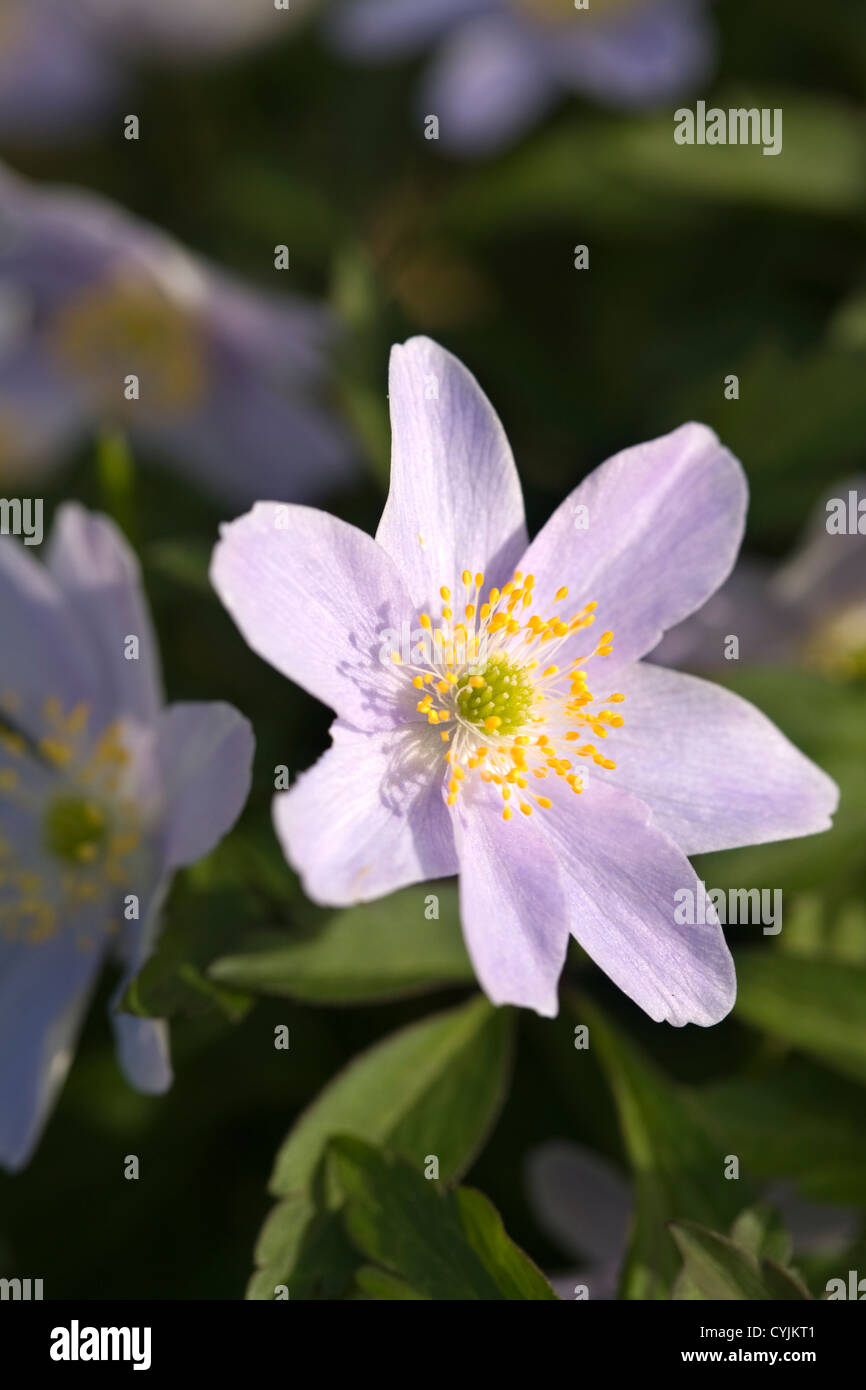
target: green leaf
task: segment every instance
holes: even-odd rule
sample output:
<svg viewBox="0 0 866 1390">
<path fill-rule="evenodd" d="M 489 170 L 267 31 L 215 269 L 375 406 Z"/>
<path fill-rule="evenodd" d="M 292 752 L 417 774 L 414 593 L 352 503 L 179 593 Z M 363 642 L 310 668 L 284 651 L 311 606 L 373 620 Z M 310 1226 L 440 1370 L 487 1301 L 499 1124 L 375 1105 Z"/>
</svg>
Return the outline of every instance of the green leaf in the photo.
<svg viewBox="0 0 866 1390">
<path fill-rule="evenodd" d="M 252 1002 L 248 994 L 208 979 L 207 968 L 214 955 L 235 944 L 245 919 L 247 898 L 237 891 L 214 895 L 191 892 L 188 885 L 179 881 L 171 897 L 156 949 L 130 984 L 121 1002 L 121 1010 L 143 1017 L 169 1018 L 179 1015 L 193 1016 L 218 1011 L 234 1023 L 243 1017 Z"/>
<path fill-rule="evenodd" d="M 590 1025 L 590 1047 L 595 1051 L 608 1078 L 616 1101 L 623 1138 L 635 1174 L 637 1191 L 636 1220 L 622 1281 L 622 1296 L 631 1299 L 667 1298 L 681 1265 L 670 1235 L 670 1222 L 684 1217 L 710 1226 L 727 1228 L 743 1205 L 743 1182 L 726 1180 L 724 1173 L 726 1151 L 704 1124 L 699 1110 L 686 1091 L 677 1088 L 654 1064 L 638 1053 L 633 1044 L 594 1006 L 583 1000 L 570 1002 L 575 1018 Z"/>
<path fill-rule="evenodd" d="M 722 108 L 779 107 L 784 109 L 783 150 L 778 156 L 765 156 L 758 145 L 684 146 L 675 144 L 673 114 L 625 116 L 615 119 L 581 115 L 579 122 L 564 122 L 508 157 L 465 178 L 445 202 L 441 214 L 449 226 L 501 236 L 513 228 L 579 218 L 582 225 L 614 224 L 620 237 L 634 228 L 644 241 L 660 220 L 674 219 L 698 200 L 802 210 L 811 214 L 856 212 L 864 208 L 864 139 L 859 113 L 849 104 L 789 91 L 769 92 L 763 87 L 759 97 L 735 90 L 719 94 L 711 104 Z M 635 217 L 635 208 L 645 209 L 645 216 Z"/>
<path fill-rule="evenodd" d="M 346 1238 L 339 1212 L 319 1203 L 313 1193 L 300 1195 L 280 1207 L 280 1260 L 254 1273 L 247 1291 L 247 1299 L 259 1301 L 274 1300 L 277 1286 L 286 1285 L 291 1300 L 331 1300 L 339 1299 L 352 1282 L 358 1258 Z"/>
<path fill-rule="evenodd" d="M 671 1233 L 683 1257 L 685 1270 L 701 1298 L 713 1300 L 728 1300 L 743 1299 L 766 1300 L 769 1296 L 759 1274 L 756 1260 L 728 1239 L 696 1223 L 684 1222 L 671 1224 Z"/>
<path fill-rule="evenodd" d="M 613 158 L 621 171 L 672 193 L 682 190 L 695 197 L 829 213 L 856 211 L 864 206 L 863 176 L 864 150 L 862 123 L 852 105 L 790 91 L 775 92 L 762 88 L 759 101 L 754 92 L 732 91 L 719 93 L 710 104 L 720 108 L 783 108 L 783 149 L 779 155 L 765 156 L 759 146 L 748 144 L 718 146 L 678 145 L 673 141 L 673 121 L 668 113 L 655 119 L 630 121 L 622 127 Z"/>
<path fill-rule="evenodd" d="M 793 1247 L 792 1239 L 783 1224 L 779 1213 L 768 1203 L 760 1202 L 740 1213 L 731 1229 L 730 1236 L 736 1244 L 757 1258 L 766 1256 L 784 1265 L 790 1261 Z"/>
<path fill-rule="evenodd" d="M 866 1149 L 866 1124 L 861 1091 L 856 1084 L 801 1057 L 791 1057 L 782 1070 L 763 1078 L 734 1079 L 701 1087 L 692 1096 L 725 1151 L 740 1155 L 741 1163 L 756 1180 L 794 1179 L 804 1197 L 829 1203 L 866 1205 L 866 1174 L 862 1157 Z"/>
<path fill-rule="evenodd" d="M 470 1243 L 487 1269 L 491 1271 L 502 1294 L 508 1299 L 553 1299 L 555 1295 L 548 1282 L 529 1258 L 508 1236 L 499 1213 L 486 1196 L 476 1189 L 458 1188 L 455 1194 L 463 1227 Z"/>
<path fill-rule="evenodd" d="M 209 976 L 218 983 L 252 991 L 291 997 L 307 1002 L 336 1004 L 379 1001 L 404 996 L 447 985 L 469 983 L 475 978 L 462 939 L 456 885 L 448 883 L 404 890 L 384 900 L 334 914 L 313 937 L 289 940 L 283 934 L 255 952 L 221 958 L 210 965 Z M 439 902 L 439 920 L 425 917 L 425 903 L 433 891 Z"/>
<path fill-rule="evenodd" d="M 554 1291 L 525 1254 L 509 1239 L 493 1206 L 479 1193 L 466 1188 L 451 1193 L 423 1175 L 420 1167 L 385 1157 L 358 1139 L 339 1139 L 331 1145 L 329 1157 L 334 1177 L 345 1198 L 344 1222 L 356 1249 L 425 1298 L 439 1300 L 555 1300 Z"/>
<path fill-rule="evenodd" d="M 456 1179 L 472 1161 L 495 1120 L 504 1097 L 512 1047 L 513 1014 L 494 1008 L 477 996 L 464 1005 L 415 1024 L 382 1041 L 356 1059 L 327 1086 L 293 1128 L 277 1156 L 269 1190 L 282 1199 L 265 1221 L 256 1250 L 256 1260 L 262 1272 L 254 1277 L 248 1297 L 271 1297 L 274 1284 L 291 1284 L 299 1242 L 298 1203 L 309 1203 L 316 1175 L 328 1141 L 337 1135 L 355 1135 L 421 1165 L 429 1152 L 437 1155 L 442 1179 Z M 306 1211 L 306 1220 L 311 1222 L 316 1206 Z"/>
<path fill-rule="evenodd" d="M 738 988 L 737 1010 L 739 1018 L 812 1055 L 860 1081 L 866 1082 L 866 968 L 843 962 L 795 957 L 770 950 L 754 950 L 740 953 L 737 960 Z"/>
<path fill-rule="evenodd" d="M 355 1282 L 357 1287 L 366 1298 L 373 1301 L 416 1301 L 425 1299 L 426 1295 L 417 1292 L 402 1279 L 374 1266 L 363 1266 L 355 1273 Z"/>
<path fill-rule="evenodd" d="M 671 1232 L 683 1257 L 686 1274 L 702 1299 L 727 1301 L 740 1300 L 806 1299 L 811 1297 L 792 1272 L 784 1269 L 773 1260 L 757 1257 L 728 1238 L 693 1222 L 676 1222 L 671 1225 Z"/>
</svg>

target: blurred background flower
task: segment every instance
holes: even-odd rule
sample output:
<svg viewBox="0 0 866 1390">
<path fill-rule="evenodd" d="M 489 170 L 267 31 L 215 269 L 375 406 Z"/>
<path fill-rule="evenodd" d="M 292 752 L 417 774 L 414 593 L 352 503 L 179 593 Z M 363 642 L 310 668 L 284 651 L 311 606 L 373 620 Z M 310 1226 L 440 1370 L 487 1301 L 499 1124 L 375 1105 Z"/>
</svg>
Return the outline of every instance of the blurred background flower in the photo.
<svg viewBox="0 0 866 1390">
<path fill-rule="evenodd" d="M 435 53 L 418 95 L 421 117 L 438 116 L 443 147 L 464 155 L 482 155 L 507 144 L 537 120 L 559 96 L 572 92 L 613 107 L 642 107 L 664 103 L 706 78 L 712 66 L 713 38 L 705 0 L 596 0 L 580 9 L 570 0 L 439 0 L 340 0 L 333 22 L 334 44 L 348 55 L 395 60 L 435 44 Z"/>
<path fill-rule="evenodd" d="M 839 498 L 848 510 L 849 493 L 866 500 L 866 477 L 861 476 L 835 483 L 815 508 L 797 548 L 777 567 L 753 560 L 739 563 L 725 585 L 700 611 L 666 634 L 652 655 L 654 661 L 701 671 L 724 667 L 726 645 L 730 636 L 738 637 L 737 659 L 752 665 L 785 664 L 806 667 L 837 678 L 866 680 L 866 530 L 829 531 L 827 503 Z"/>
<path fill-rule="evenodd" d="M 239 501 L 263 497 L 303 499 L 323 492 L 348 476 L 352 452 L 347 433 L 321 402 L 327 355 L 335 329 L 324 309 L 286 296 L 257 294 L 101 198 L 70 189 L 40 189 L 0 169 L 0 477 L 29 486 L 32 479 L 58 464 L 79 440 L 111 425 L 192 473 L 206 487 Z M 140 398 L 126 399 L 124 383 L 131 374 L 138 378 Z"/>
<path fill-rule="evenodd" d="M 540 1226 L 559 1248 L 577 1262 L 572 1270 L 554 1275 L 551 1282 L 561 1299 L 576 1299 L 578 1288 L 585 1288 L 590 1299 L 610 1300 L 616 1297 L 635 1213 L 635 1197 L 632 1185 L 614 1165 L 595 1151 L 569 1141 L 548 1141 L 527 1155 L 526 1182 L 530 1205 Z M 776 1184 L 765 1193 L 765 1200 L 776 1208 L 792 1238 L 794 1262 L 808 1255 L 839 1259 L 855 1240 L 861 1223 L 857 1211 L 803 1200 L 786 1184 Z"/>
<path fill-rule="evenodd" d="M 236 0 L 74 0 L 5 0 L 0 13 L 0 136 L 15 140 L 69 139 L 115 107 L 123 91 L 132 83 L 136 63 L 159 61 L 174 63 L 217 59 L 257 41 L 279 40 L 310 5 L 310 0 L 294 0 L 281 11 L 273 3 L 249 4 Z"/>
<path fill-rule="evenodd" d="M 79 1030 L 102 966 L 109 956 L 122 967 L 111 1014 L 121 1066 L 132 1085 L 148 1093 L 162 1093 L 171 1083 L 167 1025 L 118 1010 L 125 990 L 153 948 L 172 871 L 207 854 L 238 818 L 249 789 L 254 737 L 247 721 L 228 705 L 194 703 L 163 707 L 158 651 L 133 554 L 112 523 L 70 503 L 58 514 L 45 569 L 15 539 L 0 539 L 0 640 L 5 653 L 0 708 L 0 1163 L 17 1170 L 30 1156 L 72 1059 Z"/>
</svg>

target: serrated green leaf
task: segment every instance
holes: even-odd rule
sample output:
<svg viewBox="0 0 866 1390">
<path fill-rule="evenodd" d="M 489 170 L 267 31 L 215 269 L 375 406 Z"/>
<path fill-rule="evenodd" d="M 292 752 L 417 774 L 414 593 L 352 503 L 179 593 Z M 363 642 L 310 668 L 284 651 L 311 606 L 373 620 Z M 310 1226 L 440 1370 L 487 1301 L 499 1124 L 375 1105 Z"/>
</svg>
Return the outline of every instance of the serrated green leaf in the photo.
<svg viewBox="0 0 866 1390">
<path fill-rule="evenodd" d="M 513 1017 L 508 1010 L 497 1010 L 477 996 L 462 1006 L 419 1022 L 386 1039 L 353 1061 L 324 1090 L 296 1124 L 278 1154 L 269 1190 L 283 1200 L 270 1212 L 258 1240 L 255 1259 L 263 1272 L 253 1277 L 249 1297 L 261 1296 L 256 1290 L 291 1281 L 298 1244 L 297 1202 L 308 1202 L 325 1148 L 334 1135 L 354 1135 L 422 1165 L 427 1154 L 436 1154 L 442 1179 L 454 1179 L 463 1172 L 478 1150 L 495 1119 L 503 1099 L 510 1062 Z"/>
<path fill-rule="evenodd" d="M 792 1254 L 793 1242 L 782 1222 L 780 1215 L 769 1203 L 760 1202 L 742 1211 L 731 1228 L 730 1237 L 733 1242 L 757 1258 L 765 1256 L 784 1266 L 789 1262 Z"/>
<path fill-rule="evenodd" d="M 552 1288 L 524 1253 L 507 1237 L 497 1212 L 482 1194 L 465 1188 L 452 1193 L 435 1181 L 426 1180 L 421 1169 L 387 1157 L 357 1139 L 334 1140 L 328 1151 L 337 1182 L 345 1197 L 344 1220 L 350 1237 L 360 1252 L 426 1298 L 441 1300 L 556 1300 Z"/>
<path fill-rule="evenodd" d="M 686 1272 L 702 1298 L 712 1300 L 767 1300 L 770 1296 L 759 1274 L 757 1261 L 727 1238 L 696 1223 L 680 1222 L 671 1224 L 671 1233 L 683 1257 Z"/>
<path fill-rule="evenodd" d="M 793 1271 L 785 1269 L 774 1260 L 757 1256 L 731 1239 L 693 1222 L 677 1222 L 671 1224 L 671 1233 L 683 1257 L 685 1272 L 701 1299 L 726 1301 L 739 1300 L 810 1299 L 811 1295 L 800 1282 Z"/>
</svg>

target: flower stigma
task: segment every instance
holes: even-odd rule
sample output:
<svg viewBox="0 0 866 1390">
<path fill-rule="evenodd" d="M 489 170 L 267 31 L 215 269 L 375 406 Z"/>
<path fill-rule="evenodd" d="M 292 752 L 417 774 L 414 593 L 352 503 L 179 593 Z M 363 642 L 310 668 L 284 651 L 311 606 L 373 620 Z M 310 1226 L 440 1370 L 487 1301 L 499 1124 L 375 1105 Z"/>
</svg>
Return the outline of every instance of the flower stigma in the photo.
<svg viewBox="0 0 866 1390">
<path fill-rule="evenodd" d="M 91 735 L 89 705 L 80 702 L 67 712 L 56 696 L 41 703 L 39 736 L 25 737 L 14 726 L 22 701 L 12 691 L 0 692 L 0 939 L 38 946 L 71 929 L 78 948 L 87 951 L 95 947 L 94 928 L 112 934 L 120 929 L 120 894 L 130 891 L 143 841 L 139 807 L 126 795 L 130 758 L 117 723 Z M 14 814 L 8 818 L 3 814 L 4 802 Z"/>
<path fill-rule="evenodd" d="M 526 616 L 534 601 L 534 575 L 518 572 L 500 589 L 493 586 L 484 598 L 484 574 L 463 570 L 459 601 L 448 586 L 441 587 L 441 622 L 436 626 L 428 613 L 419 615 L 423 637 L 413 648 L 411 664 L 392 652 L 392 660 L 409 674 L 419 697 L 415 711 L 439 730 L 447 766 L 447 802 L 454 806 L 468 773 L 496 786 L 503 798 L 503 819 L 511 820 L 515 804 L 525 816 L 553 805 L 537 784 L 552 776 L 560 777 L 576 795 L 584 790 L 584 774 L 575 758 L 610 772 L 617 766 L 587 736 L 601 741 L 626 721 L 617 710 L 606 707 L 626 700 L 620 691 L 607 696 L 602 709 L 588 685 L 587 662 L 612 652 L 613 632 L 604 632 L 593 650 L 559 664 L 554 658 L 577 634 L 595 624 L 597 603 L 591 602 L 569 615 Z M 565 604 L 569 589 L 563 586 L 555 592 L 555 605 Z M 455 606 L 461 609 L 460 621 L 455 621 Z"/>
</svg>

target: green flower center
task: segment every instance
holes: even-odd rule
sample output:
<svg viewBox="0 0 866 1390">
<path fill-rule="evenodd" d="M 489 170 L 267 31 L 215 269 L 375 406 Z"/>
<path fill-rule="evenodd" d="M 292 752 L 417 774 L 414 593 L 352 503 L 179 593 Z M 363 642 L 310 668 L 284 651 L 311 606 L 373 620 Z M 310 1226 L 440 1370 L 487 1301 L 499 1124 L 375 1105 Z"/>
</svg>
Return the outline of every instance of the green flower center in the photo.
<svg viewBox="0 0 866 1390">
<path fill-rule="evenodd" d="M 504 655 L 499 654 L 484 665 L 469 672 L 458 681 L 456 689 L 457 709 L 460 718 L 473 726 L 506 736 L 516 733 L 525 726 L 534 697 L 534 687 L 527 670 L 512 664 Z"/>
<path fill-rule="evenodd" d="M 84 290 L 61 307 L 50 329 L 49 344 L 64 370 L 74 374 L 107 401 L 114 402 L 123 377 L 129 372 L 141 377 L 142 405 L 160 412 L 186 412 L 201 403 L 207 389 L 207 363 L 205 346 L 195 313 L 182 307 L 155 285 L 120 277 Z M 116 364 L 125 363 L 119 376 Z"/>
<path fill-rule="evenodd" d="M 69 863 L 78 865 L 91 863 L 96 860 L 105 848 L 108 830 L 108 823 L 104 812 L 94 801 L 77 796 L 64 796 L 54 800 L 47 809 L 43 823 L 43 837 L 46 848 L 55 856 Z"/>
</svg>

